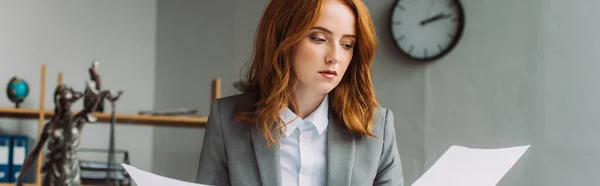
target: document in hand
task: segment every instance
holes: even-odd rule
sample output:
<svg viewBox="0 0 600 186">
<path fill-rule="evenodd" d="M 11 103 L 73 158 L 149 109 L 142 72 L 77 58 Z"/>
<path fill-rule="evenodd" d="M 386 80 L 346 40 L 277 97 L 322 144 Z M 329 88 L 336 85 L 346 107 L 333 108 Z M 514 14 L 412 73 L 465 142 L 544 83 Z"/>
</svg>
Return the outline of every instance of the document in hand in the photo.
<svg viewBox="0 0 600 186">
<path fill-rule="evenodd" d="M 411 186 L 495 186 L 524 153 L 528 149 L 530 145 L 525 146 L 521 146 L 496 149 L 481 149 L 469 148 L 461 146 L 452 146 Z"/>
<path fill-rule="evenodd" d="M 155 174 L 140 170 L 135 167 L 126 164 L 122 164 L 122 165 L 126 170 L 134 181 L 138 186 L 209 186 L 207 185 L 199 184 L 181 181 L 161 176 Z"/>
</svg>

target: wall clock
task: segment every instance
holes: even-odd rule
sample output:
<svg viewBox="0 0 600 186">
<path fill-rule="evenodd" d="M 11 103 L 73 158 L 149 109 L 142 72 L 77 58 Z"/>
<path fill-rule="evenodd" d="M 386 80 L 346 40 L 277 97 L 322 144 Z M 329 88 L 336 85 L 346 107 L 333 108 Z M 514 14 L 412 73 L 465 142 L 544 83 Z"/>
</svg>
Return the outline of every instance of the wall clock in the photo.
<svg viewBox="0 0 600 186">
<path fill-rule="evenodd" d="M 402 53 L 410 58 L 420 61 L 430 61 L 438 59 L 449 53 L 458 43 L 461 38 L 464 29 L 465 19 L 464 11 L 462 5 L 459 0 L 398 0 L 395 4 L 391 18 L 391 29 L 396 45 Z"/>
</svg>

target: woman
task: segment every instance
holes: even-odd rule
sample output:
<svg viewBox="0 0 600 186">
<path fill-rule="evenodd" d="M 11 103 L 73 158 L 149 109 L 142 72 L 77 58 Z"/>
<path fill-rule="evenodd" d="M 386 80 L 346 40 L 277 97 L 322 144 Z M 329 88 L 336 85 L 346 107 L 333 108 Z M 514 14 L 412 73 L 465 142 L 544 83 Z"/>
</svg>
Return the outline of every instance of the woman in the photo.
<svg viewBox="0 0 600 186">
<path fill-rule="evenodd" d="M 267 186 L 286 185 L 326 185 L 335 186 L 358 185 L 403 185 L 403 178 L 399 154 L 397 150 L 392 112 L 378 106 L 371 83 L 370 69 L 377 43 L 372 21 L 365 5 L 359 0 L 272 0 L 265 10 L 257 31 L 252 62 L 249 71 L 245 93 L 217 100 L 212 103 L 204 140 L 196 182 L 211 185 L 263 185 Z"/>
</svg>

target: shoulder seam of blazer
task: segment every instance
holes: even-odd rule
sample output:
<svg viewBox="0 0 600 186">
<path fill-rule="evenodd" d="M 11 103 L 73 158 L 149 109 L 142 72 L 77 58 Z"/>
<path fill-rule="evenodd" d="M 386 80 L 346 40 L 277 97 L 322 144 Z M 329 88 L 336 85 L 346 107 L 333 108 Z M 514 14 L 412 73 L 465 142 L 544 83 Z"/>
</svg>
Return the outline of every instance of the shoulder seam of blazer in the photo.
<svg viewBox="0 0 600 186">
<path fill-rule="evenodd" d="M 381 119 L 384 120 L 384 124 L 383 128 L 384 126 L 383 130 L 384 128 L 383 132 L 384 130 L 383 135 L 385 139 L 386 135 L 385 137 L 385 132 L 386 130 L 384 129 L 387 129 L 388 122 L 388 118 L 389 112 L 390 110 L 386 108 L 384 108 L 385 112 L 385 116 Z"/>
<path fill-rule="evenodd" d="M 386 137 L 386 132 L 388 121 L 388 112 L 389 110 L 385 108 L 382 109 L 386 112 L 385 113 L 381 119 L 382 120 L 383 120 L 383 129 L 381 134 L 382 136 L 382 140 L 381 138 L 382 144 L 381 144 L 382 146 L 380 156 L 380 160 L 381 162 L 381 157 L 383 157 L 383 155 L 386 149 L 385 146 L 386 141 L 385 140 L 387 136 Z"/>
</svg>

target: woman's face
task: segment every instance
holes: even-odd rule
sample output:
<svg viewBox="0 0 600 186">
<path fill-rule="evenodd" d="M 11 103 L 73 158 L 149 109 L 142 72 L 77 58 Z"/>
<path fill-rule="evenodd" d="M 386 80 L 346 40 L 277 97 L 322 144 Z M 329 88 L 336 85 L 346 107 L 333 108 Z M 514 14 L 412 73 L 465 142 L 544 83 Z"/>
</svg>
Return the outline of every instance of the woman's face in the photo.
<svg viewBox="0 0 600 186">
<path fill-rule="evenodd" d="M 299 43 L 294 46 L 293 53 L 293 69 L 298 81 L 296 82 L 295 91 L 309 91 L 324 94 L 328 93 L 339 84 L 352 58 L 356 38 L 355 29 L 355 17 L 351 9 L 342 2 L 338 0 L 326 0 L 323 5 L 321 15 L 308 33 Z"/>
</svg>

